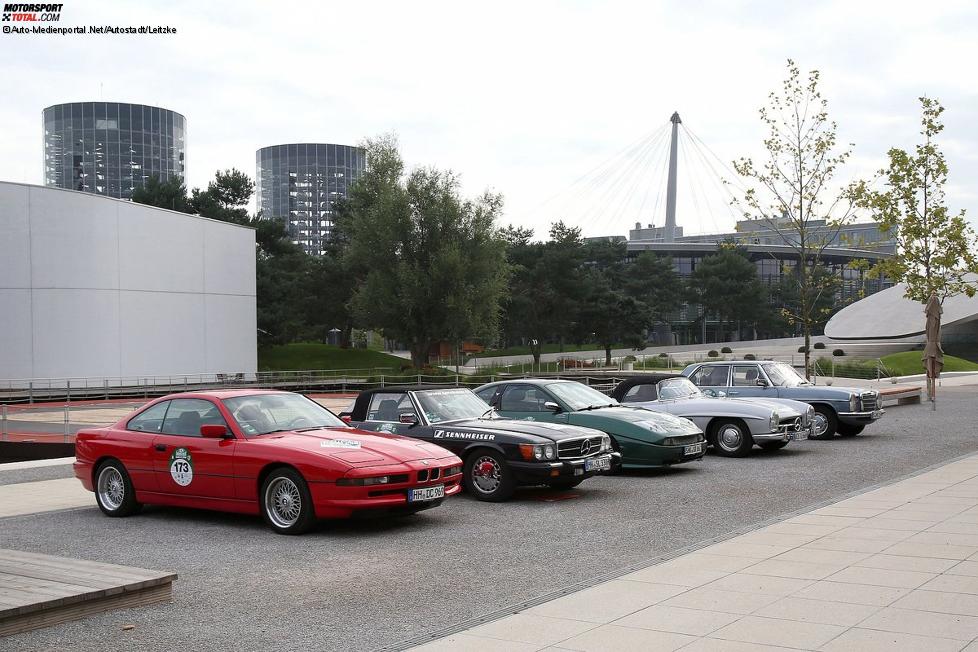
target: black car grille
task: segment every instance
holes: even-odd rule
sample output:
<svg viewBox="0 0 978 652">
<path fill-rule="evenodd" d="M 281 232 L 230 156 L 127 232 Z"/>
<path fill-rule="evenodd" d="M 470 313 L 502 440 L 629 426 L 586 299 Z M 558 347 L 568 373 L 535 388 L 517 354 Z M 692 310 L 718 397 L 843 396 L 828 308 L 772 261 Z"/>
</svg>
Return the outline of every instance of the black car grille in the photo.
<svg viewBox="0 0 978 652">
<path fill-rule="evenodd" d="M 601 449 L 603 437 L 590 437 L 585 438 L 558 442 L 558 458 L 563 459 L 570 459 L 588 457 L 598 453 Z"/>
<path fill-rule="evenodd" d="M 877 396 L 875 392 L 868 392 L 861 395 L 862 411 L 867 412 L 877 410 Z"/>
<path fill-rule="evenodd" d="M 697 434 L 693 435 L 689 435 L 673 437 L 670 437 L 674 443 L 673 445 L 687 445 L 697 443 L 705 440 L 702 435 Z"/>
<path fill-rule="evenodd" d="M 430 470 L 424 469 L 418 471 L 418 482 L 424 482 L 436 480 L 440 477 L 440 468 L 435 468 Z"/>
</svg>

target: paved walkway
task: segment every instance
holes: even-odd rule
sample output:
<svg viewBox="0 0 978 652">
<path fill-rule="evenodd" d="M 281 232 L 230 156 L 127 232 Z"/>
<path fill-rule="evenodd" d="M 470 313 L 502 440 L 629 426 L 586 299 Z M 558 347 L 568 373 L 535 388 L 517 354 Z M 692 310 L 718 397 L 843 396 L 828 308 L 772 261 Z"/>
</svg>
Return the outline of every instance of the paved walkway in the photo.
<svg viewBox="0 0 978 652">
<path fill-rule="evenodd" d="M 978 454 L 699 550 L 415 648 L 419 651 L 644 650 L 723 651 L 760 650 L 873 650 L 978 651 Z M 544 573 L 547 565 L 540 560 L 537 568 Z"/>
<path fill-rule="evenodd" d="M 94 494 L 85 490 L 76 478 L 66 478 L 13 484 L 0 485 L 0 518 L 85 506 L 95 506 Z"/>
</svg>

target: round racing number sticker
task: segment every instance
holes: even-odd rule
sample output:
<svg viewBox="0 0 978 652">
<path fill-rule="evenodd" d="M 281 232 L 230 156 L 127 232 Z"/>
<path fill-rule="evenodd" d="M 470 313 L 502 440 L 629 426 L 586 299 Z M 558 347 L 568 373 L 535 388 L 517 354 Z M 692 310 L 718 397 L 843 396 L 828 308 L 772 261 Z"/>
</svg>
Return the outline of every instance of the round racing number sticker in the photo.
<svg viewBox="0 0 978 652">
<path fill-rule="evenodd" d="M 176 448 L 170 458 L 170 473 L 173 480 L 180 486 L 188 486 L 193 480 L 192 456 L 186 448 Z"/>
</svg>

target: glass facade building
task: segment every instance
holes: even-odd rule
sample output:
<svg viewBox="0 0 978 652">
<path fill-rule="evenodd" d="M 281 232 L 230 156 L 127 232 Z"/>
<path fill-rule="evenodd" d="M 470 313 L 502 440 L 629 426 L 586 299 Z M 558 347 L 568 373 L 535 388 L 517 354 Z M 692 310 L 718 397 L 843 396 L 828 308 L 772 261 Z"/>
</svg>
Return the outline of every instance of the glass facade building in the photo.
<svg viewBox="0 0 978 652">
<path fill-rule="evenodd" d="M 366 151 L 362 148 L 344 145 L 304 143 L 269 146 L 258 150 L 256 154 L 256 172 L 258 209 L 264 219 L 279 219 L 286 222 L 291 239 L 309 254 L 320 255 L 333 227 L 335 201 L 346 197 L 348 188 L 366 168 Z"/>
<path fill-rule="evenodd" d="M 166 109 L 136 104 L 104 102 L 81 102 L 55 105 L 43 110 L 44 157 L 44 184 L 50 186 L 87 192 L 123 199 L 131 199 L 132 192 L 154 174 L 164 181 L 175 176 L 186 178 L 186 119 L 180 114 Z"/>
</svg>

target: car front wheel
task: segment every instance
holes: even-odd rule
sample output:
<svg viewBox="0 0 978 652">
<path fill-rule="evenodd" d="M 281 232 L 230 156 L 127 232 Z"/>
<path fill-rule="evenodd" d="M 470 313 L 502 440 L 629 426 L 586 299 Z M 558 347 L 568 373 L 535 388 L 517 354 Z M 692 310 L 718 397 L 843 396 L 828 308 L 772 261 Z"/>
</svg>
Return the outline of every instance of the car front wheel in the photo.
<svg viewBox="0 0 978 652">
<path fill-rule="evenodd" d="M 753 439 L 743 424 L 734 420 L 722 420 L 714 424 L 711 440 L 716 450 L 720 455 L 730 457 L 743 457 L 748 455 L 753 445 Z"/>
<path fill-rule="evenodd" d="M 832 408 L 822 405 L 816 405 L 813 425 L 813 439 L 833 439 L 838 427 L 838 420 L 834 410 Z"/>
<path fill-rule="evenodd" d="M 287 535 L 301 534 L 309 530 L 315 522 L 315 517 L 310 492 L 304 479 L 296 470 L 289 468 L 280 468 L 272 471 L 264 481 L 261 490 L 261 509 L 264 520 L 274 532 Z"/>
<path fill-rule="evenodd" d="M 97 503 L 101 511 L 106 515 L 112 517 L 123 517 L 131 515 L 139 511 L 142 505 L 136 501 L 135 492 L 130 478 L 124 466 L 120 461 L 113 459 L 104 462 L 99 466 L 96 474 L 95 491 Z"/>
<path fill-rule="evenodd" d="M 490 502 L 499 502 L 509 499 L 515 490 L 515 481 L 511 470 L 503 457 L 498 452 L 484 449 L 473 452 L 466 460 L 463 478 L 466 490 L 479 500 Z"/>
</svg>

